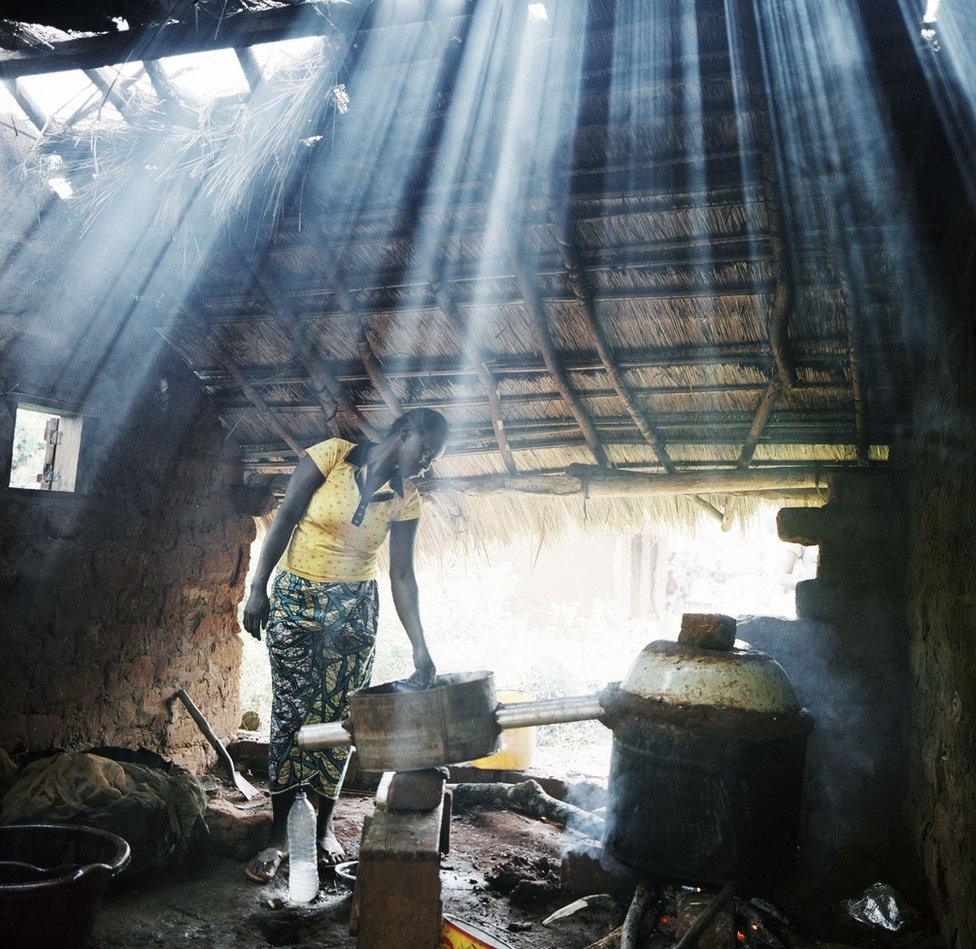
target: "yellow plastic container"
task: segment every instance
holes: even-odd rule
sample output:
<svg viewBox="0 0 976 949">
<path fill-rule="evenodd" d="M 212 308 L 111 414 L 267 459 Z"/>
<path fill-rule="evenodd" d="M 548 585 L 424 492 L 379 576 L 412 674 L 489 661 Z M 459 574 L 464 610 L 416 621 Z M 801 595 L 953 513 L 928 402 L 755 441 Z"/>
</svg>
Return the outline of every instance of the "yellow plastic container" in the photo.
<svg viewBox="0 0 976 949">
<path fill-rule="evenodd" d="M 508 946 L 478 927 L 470 923 L 457 920 L 444 916 L 440 944 L 441 949 L 508 949 Z"/>
<path fill-rule="evenodd" d="M 501 737 L 502 749 L 492 755 L 470 762 L 474 767 L 487 770 L 526 770 L 531 767 L 534 757 L 536 745 L 536 726 L 502 730 Z M 531 701 L 535 699 L 535 694 L 526 692 L 500 691 L 497 696 L 499 703 L 509 703 Z"/>
</svg>

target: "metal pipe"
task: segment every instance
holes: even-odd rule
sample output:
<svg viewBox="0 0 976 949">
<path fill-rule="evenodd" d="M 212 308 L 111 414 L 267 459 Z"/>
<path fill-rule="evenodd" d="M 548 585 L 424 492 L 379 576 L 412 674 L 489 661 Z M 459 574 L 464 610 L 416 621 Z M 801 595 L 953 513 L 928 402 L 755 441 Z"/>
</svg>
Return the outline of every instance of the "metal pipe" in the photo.
<svg viewBox="0 0 976 949">
<path fill-rule="evenodd" d="M 574 722 L 600 718 L 606 713 L 600 701 L 599 694 L 580 696 L 560 697 L 527 702 L 499 705 L 495 712 L 496 721 L 500 729 Z"/>
<path fill-rule="evenodd" d="M 301 748 L 309 750 L 348 746 L 352 745 L 352 736 L 341 721 L 326 723 L 307 725 L 300 728 L 298 734 L 298 743 Z"/>
<path fill-rule="evenodd" d="M 598 693 L 584 696 L 562 697 L 526 702 L 499 705 L 495 712 L 496 724 L 500 730 L 504 729 L 581 721 L 600 718 L 605 712 Z M 302 726 L 298 733 L 298 743 L 301 748 L 308 750 L 350 746 L 353 742 L 350 723 L 334 722 Z"/>
</svg>

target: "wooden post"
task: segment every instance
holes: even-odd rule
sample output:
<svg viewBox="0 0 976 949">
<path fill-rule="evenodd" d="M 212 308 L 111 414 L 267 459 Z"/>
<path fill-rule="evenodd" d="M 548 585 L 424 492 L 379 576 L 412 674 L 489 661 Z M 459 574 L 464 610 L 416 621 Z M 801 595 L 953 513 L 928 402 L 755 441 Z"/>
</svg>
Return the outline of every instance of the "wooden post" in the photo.
<svg viewBox="0 0 976 949">
<path fill-rule="evenodd" d="M 355 911 L 357 946 L 361 949 L 387 949 L 392 946 L 408 949 L 433 949 L 439 945 L 442 920 L 440 869 L 441 836 L 444 801 L 442 775 L 436 806 L 426 811 L 397 811 L 387 797 L 397 774 L 386 772 L 375 797 L 375 809 L 362 833 L 355 893 Z"/>
</svg>

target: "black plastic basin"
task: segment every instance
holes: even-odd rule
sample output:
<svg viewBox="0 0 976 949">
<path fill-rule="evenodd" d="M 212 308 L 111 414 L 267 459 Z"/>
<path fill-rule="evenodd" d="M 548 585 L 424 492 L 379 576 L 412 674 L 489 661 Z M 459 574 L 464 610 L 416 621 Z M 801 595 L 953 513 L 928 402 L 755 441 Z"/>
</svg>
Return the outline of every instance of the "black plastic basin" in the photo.
<svg viewBox="0 0 976 949">
<path fill-rule="evenodd" d="M 0 928 L 4 945 L 65 949 L 85 946 L 89 940 L 97 911 L 108 883 L 125 869 L 130 859 L 130 848 L 125 840 L 109 832 L 82 826 L 50 824 L 21 824 L 0 827 Z"/>
</svg>

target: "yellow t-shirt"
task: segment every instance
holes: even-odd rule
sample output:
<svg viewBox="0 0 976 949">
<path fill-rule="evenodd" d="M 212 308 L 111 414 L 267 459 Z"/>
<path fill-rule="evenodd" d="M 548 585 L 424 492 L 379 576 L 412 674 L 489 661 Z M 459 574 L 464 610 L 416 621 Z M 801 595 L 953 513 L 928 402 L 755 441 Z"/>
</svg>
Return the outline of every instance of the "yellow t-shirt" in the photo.
<svg viewBox="0 0 976 949">
<path fill-rule="evenodd" d="M 345 460 L 356 445 L 344 439 L 332 438 L 308 448 L 308 454 L 325 477 L 325 482 L 314 492 L 305 513 L 296 526 L 280 566 L 291 573 L 316 582 L 358 582 L 375 579 L 377 554 L 393 522 L 419 518 L 421 514 L 421 499 L 415 487 L 406 482 L 402 499 L 386 484 L 375 493 L 390 493 L 389 500 L 373 500 L 367 506 L 361 523 L 357 526 L 352 522 L 360 501 L 360 492 L 355 478 L 356 466 Z"/>
</svg>

